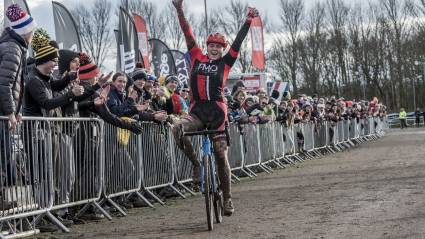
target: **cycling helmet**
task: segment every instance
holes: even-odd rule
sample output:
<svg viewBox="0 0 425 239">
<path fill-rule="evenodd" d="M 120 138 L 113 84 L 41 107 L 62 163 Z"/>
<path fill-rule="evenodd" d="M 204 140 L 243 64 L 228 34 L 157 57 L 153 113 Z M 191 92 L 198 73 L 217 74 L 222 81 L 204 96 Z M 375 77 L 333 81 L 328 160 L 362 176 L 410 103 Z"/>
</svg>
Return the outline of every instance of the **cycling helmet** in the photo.
<svg viewBox="0 0 425 239">
<path fill-rule="evenodd" d="M 214 43 L 222 45 L 225 49 L 227 46 L 227 41 L 225 36 L 219 33 L 213 33 L 208 36 L 207 41 L 206 40 L 207 45 L 211 43 Z"/>
</svg>

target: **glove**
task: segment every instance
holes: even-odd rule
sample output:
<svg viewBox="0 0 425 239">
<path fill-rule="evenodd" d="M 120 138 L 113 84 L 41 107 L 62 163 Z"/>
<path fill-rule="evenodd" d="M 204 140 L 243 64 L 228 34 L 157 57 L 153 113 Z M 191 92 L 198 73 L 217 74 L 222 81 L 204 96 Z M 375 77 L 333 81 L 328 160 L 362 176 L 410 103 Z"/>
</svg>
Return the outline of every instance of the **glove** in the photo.
<svg viewBox="0 0 425 239">
<path fill-rule="evenodd" d="M 248 7 L 250 8 L 248 8 L 249 10 L 247 16 L 247 20 L 251 21 L 254 18 L 259 16 L 259 13 L 257 9 L 255 8 Z"/>
<path fill-rule="evenodd" d="M 137 134 L 141 134 L 143 129 L 139 123 L 135 121 L 130 123 L 124 127 L 132 132 L 132 133 Z"/>
</svg>

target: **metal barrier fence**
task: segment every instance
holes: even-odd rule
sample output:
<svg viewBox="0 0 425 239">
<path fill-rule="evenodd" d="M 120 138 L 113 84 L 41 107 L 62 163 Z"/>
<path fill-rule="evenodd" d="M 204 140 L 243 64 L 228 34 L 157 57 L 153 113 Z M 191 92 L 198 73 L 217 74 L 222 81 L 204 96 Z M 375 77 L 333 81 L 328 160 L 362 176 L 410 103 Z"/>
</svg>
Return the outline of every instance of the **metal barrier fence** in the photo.
<svg viewBox="0 0 425 239">
<path fill-rule="evenodd" d="M 48 118 L 51 133 L 54 193 L 54 202 L 51 211 L 54 211 L 56 216 L 63 216 L 68 212 L 67 208 L 79 205 L 92 205 L 100 209 L 100 207 L 97 203 L 101 196 L 102 191 L 103 169 L 103 156 L 104 152 L 103 143 L 104 136 L 103 127 L 103 122 L 97 119 L 81 118 L 75 119 L 63 118 Z M 45 214 L 64 231 L 68 230 L 62 223 L 49 213 Z M 35 219 L 36 224 L 42 217 L 43 215 Z"/>
<path fill-rule="evenodd" d="M 261 153 L 259 149 L 260 145 L 259 147 L 260 141 L 258 131 L 258 125 L 248 124 L 247 125 L 243 125 L 243 132 L 244 130 L 243 138 L 243 142 L 245 146 L 244 149 L 244 156 L 245 161 L 244 164 L 244 168 L 251 174 L 255 176 L 257 175 L 250 169 L 254 167 L 259 167 L 261 163 Z"/>
<path fill-rule="evenodd" d="M 261 157 L 261 162 L 260 167 L 267 172 L 271 172 L 273 170 L 267 165 L 273 163 L 276 165 L 281 166 L 276 162 L 275 155 L 275 143 L 274 145 L 275 138 L 275 134 L 273 122 L 268 124 L 264 124 L 258 125 L 259 145 L 259 149 Z"/>
<path fill-rule="evenodd" d="M 175 141 L 174 137 L 170 137 L 170 146 L 169 151 L 170 149 L 171 158 L 174 159 L 175 171 L 175 179 L 178 185 L 179 185 L 192 194 L 194 194 L 188 187 L 183 184 L 192 182 L 192 164 L 188 157 L 179 149 Z M 196 137 L 191 137 L 191 141 L 195 152 L 200 161 L 201 156 L 200 152 L 202 141 L 202 136 L 194 136 Z"/>
<path fill-rule="evenodd" d="M 172 157 L 172 151 L 168 149 L 172 148 L 176 143 L 170 144 L 173 137 L 171 132 L 171 128 L 163 124 L 145 123 L 144 122 L 143 127 L 144 128 L 141 140 L 143 142 L 143 146 L 140 150 L 142 155 L 142 190 L 146 192 L 161 204 L 165 204 L 162 200 L 153 193 L 152 190 L 156 189 L 169 187 L 184 198 L 185 196 L 178 191 L 173 185 L 175 178 L 175 161 Z"/>
<path fill-rule="evenodd" d="M 103 183 L 103 198 L 100 205 L 103 205 L 106 201 L 114 207 L 123 215 L 127 215 L 112 198 L 121 197 L 121 201 L 124 195 L 131 194 L 139 191 L 141 184 L 141 153 L 142 153 L 140 144 L 143 142 L 139 136 L 134 134 L 127 130 L 117 128 L 109 124 L 105 124 L 104 131 L 104 153 L 105 151 L 104 160 Z"/>
<path fill-rule="evenodd" d="M 303 149 L 308 152 L 312 151 L 315 147 L 314 140 L 315 139 L 314 134 L 314 123 L 312 122 L 307 122 L 309 123 L 304 123 L 302 126 L 302 132 L 304 136 L 304 145 Z"/>
<path fill-rule="evenodd" d="M 284 158 L 285 156 L 285 140 L 284 129 L 281 123 L 277 122 L 275 122 L 273 123 L 274 141 L 274 145 L 275 153 L 274 158 L 275 156 L 276 160 L 280 160 Z"/>
<path fill-rule="evenodd" d="M 3 118 L 0 122 L 0 225 L 9 225 L 6 231 L 15 232 L 26 223 L 34 226 L 45 215 L 64 231 L 68 230 L 52 213 L 59 215 L 69 207 L 85 205 L 76 216 L 83 214 L 91 205 L 111 219 L 110 215 L 99 206 L 107 201 L 125 216 L 117 201 L 124 200 L 133 195 L 140 197 L 152 206 L 142 193 L 147 193 L 159 203 L 164 204 L 162 200 L 154 194 L 154 190 L 169 187 L 184 199 L 185 195 L 175 187 L 176 184 L 192 194 L 185 184 L 192 181 L 192 164 L 177 146 L 173 137 L 170 126 L 151 123 L 142 123 L 143 134 L 135 135 L 126 130 L 120 129 L 96 119 L 36 118 L 26 118 L 14 133 L 9 131 L 7 120 Z M 261 125 L 229 125 L 231 145 L 229 149 L 229 159 L 233 174 L 238 171 L 250 177 L 256 176 L 255 168 L 271 173 L 270 163 L 274 163 L 277 167 L 284 167 L 282 162 L 293 164 L 295 159 L 301 161 L 320 155 L 319 150 L 327 149 L 330 153 L 354 146 L 354 142 L 358 143 L 379 138 L 388 127 L 386 119 L 368 118 L 359 120 L 298 124 L 286 127 L 277 122 Z M 194 148 L 200 158 L 201 137 L 193 137 Z M 21 220 L 13 225 L 9 222 L 16 219 Z M 28 219 L 35 216 L 33 222 Z M 237 176 L 233 175 L 234 179 L 238 180 Z"/>
<path fill-rule="evenodd" d="M 244 170 L 244 161 L 245 163 L 243 151 L 244 153 L 243 142 L 243 128 L 240 126 L 236 124 L 230 124 L 229 127 L 230 146 L 228 152 L 228 157 L 230 166 L 232 170 L 232 177 L 239 181 L 239 177 L 235 175 L 235 171 L 239 171 L 244 174 L 248 176 L 252 176 Z"/>
<path fill-rule="evenodd" d="M 0 225 L 3 231 L 18 233 L 25 227 L 29 227 L 27 235 L 38 232 L 34 227 L 35 223 L 30 221 L 31 216 L 41 215 L 49 212 L 53 205 L 54 195 L 53 179 L 52 156 L 52 133 L 51 126 L 47 119 L 39 120 L 41 119 L 25 118 L 15 131 L 9 131 L 8 119 L 2 117 L 0 120 Z"/>
</svg>

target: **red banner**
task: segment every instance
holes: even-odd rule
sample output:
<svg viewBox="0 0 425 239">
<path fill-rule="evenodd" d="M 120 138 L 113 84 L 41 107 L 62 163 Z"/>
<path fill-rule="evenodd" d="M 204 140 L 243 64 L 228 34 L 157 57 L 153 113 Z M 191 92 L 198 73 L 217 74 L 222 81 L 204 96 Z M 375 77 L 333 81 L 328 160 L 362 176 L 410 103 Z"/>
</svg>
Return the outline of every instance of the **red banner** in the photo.
<svg viewBox="0 0 425 239">
<path fill-rule="evenodd" d="M 145 21 L 140 15 L 134 14 L 133 13 L 133 18 L 137 32 L 138 36 L 139 46 L 139 50 L 141 54 L 143 60 L 143 64 L 146 70 L 150 70 L 149 55 L 149 50 L 148 35 L 147 26 Z"/>
<path fill-rule="evenodd" d="M 263 26 L 262 21 L 260 15 L 252 20 L 250 30 L 251 34 L 252 48 L 252 66 L 261 71 L 265 70 L 265 62 L 264 45 L 263 30 Z"/>
</svg>

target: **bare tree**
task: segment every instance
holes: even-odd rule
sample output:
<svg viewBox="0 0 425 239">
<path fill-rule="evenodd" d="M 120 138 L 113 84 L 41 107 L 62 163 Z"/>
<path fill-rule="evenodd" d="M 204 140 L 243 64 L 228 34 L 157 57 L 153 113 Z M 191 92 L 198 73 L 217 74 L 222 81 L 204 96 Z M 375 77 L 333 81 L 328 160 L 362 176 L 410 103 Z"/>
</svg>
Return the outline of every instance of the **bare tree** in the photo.
<svg viewBox="0 0 425 239">
<path fill-rule="evenodd" d="M 165 36 L 163 40 L 167 43 L 168 46 L 174 49 L 182 49 L 185 41 L 184 35 L 179 24 L 177 13 L 173 5 L 170 2 L 162 11 L 160 17 L 164 20 L 165 27 L 163 30 Z M 184 5 L 185 10 L 186 14 L 185 15 L 188 21 L 192 23 L 191 26 L 196 25 L 195 19 L 193 14 L 189 13 L 187 5 Z"/>
<path fill-rule="evenodd" d="M 158 7 L 155 2 L 147 0 L 129 0 L 129 12 L 134 13 L 141 15 L 145 20 L 148 26 L 149 36 L 152 38 L 164 39 L 166 32 L 164 31 L 166 23 L 165 21 L 159 12 Z M 125 0 L 121 0 L 122 6 Z"/>
<path fill-rule="evenodd" d="M 405 82 L 406 74 L 405 76 L 404 67 L 407 67 L 404 56 L 405 51 L 404 50 L 403 42 L 406 41 L 409 36 L 409 29 L 408 22 L 409 12 L 406 4 L 396 0 L 380 0 L 380 4 L 384 10 L 384 15 L 389 31 L 388 38 L 390 46 L 390 55 L 388 58 L 389 71 L 391 80 L 396 83 L 395 85 L 397 89 L 396 94 L 398 106 L 396 107 L 401 107 L 402 105 L 406 105 L 405 88 L 405 84 L 411 82 Z"/>
<path fill-rule="evenodd" d="M 304 13 L 304 4 L 302 0 L 280 0 L 279 3 L 280 3 L 281 13 L 280 17 L 283 29 L 287 34 L 285 45 L 279 44 L 277 45 L 288 48 L 286 57 L 284 59 L 290 73 L 289 78 L 292 84 L 294 93 L 297 94 L 298 90 L 297 78 L 299 58 L 298 45 L 297 45 L 300 38 L 300 33 L 302 21 Z M 279 52 L 285 52 L 283 49 Z"/>
<path fill-rule="evenodd" d="M 194 24 L 192 24 L 194 32 L 197 38 L 197 43 L 201 46 L 207 47 L 205 46 L 207 37 L 210 33 L 217 32 L 221 31 L 221 27 L 220 29 L 221 24 L 219 20 L 220 18 L 219 10 L 217 9 L 213 9 L 209 11 L 208 16 L 208 33 L 206 30 L 205 21 L 205 17 L 203 14 L 201 17 L 194 21 Z"/>
<path fill-rule="evenodd" d="M 219 26 L 220 30 L 224 32 L 229 38 L 235 38 L 238 32 L 244 23 L 248 9 L 248 5 L 240 0 L 231 0 L 229 4 L 224 8 L 224 11 L 218 12 L 218 18 Z M 241 72 L 245 72 L 249 71 L 251 62 L 249 49 L 247 40 L 245 40 L 242 46 L 239 54 L 237 68 L 239 68 Z"/>
<path fill-rule="evenodd" d="M 278 76 L 280 80 L 284 81 L 289 78 L 290 72 L 289 74 L 288 68 L 286 64 L 287 50 L 288 49 L 285 45 L 284 41 L 280 38 L 276 38 L 273 43 L 273 46 L 267 54 L 268 58 L 268 62 L 270 69 L 274 76 Z"/>
<path fill-rule="evenodd" d="M 324 32 L 325 10 L 323 5 L 319 1 L 310 9 L 307 15 L 307 19 L 305 22 L 304 27 L 306 34 L 304 38 L 300 42 L 299 48 L 300 59 L 301 57 L 300 65 L 302 69 L 305 80 L 306 87 L 303 88 L 308 92 L 305 93 L 318 93 L 320 85 L 320 77 L 322 69 L 322 61 L 323 47 L 326 42 L 326 33 Z"/>
<path fill-rule="evenodd" d="M 92 6 L 88 8 L 86 4 L 84 5 L 82 4 L 78 6 L 72 11 L 78 25 L 80 37 L 81 37 L 83 47 L 99 66 L 102 67 L 108 51 L 111 45 L 112 36 L 110 23 L 111 13 L 111 3 L 106 0 L 95 0 Z"/>
<path fill-rule="evenodd" d="M 338 72 L 336 80 L 337 85 L 338 95 L 345 93 L 339 91 L 342 89 L 341 85 L 348 85 L 348 76 L 346 64 L 346 58 L 347 40 L 345 34 L 345 28 L 348 15 L 350 9 L 345 5 L 343 0 L 328 0 L 327 3 L 328 17 L 331 28 L 330 31 L 330 42 L 331 50 L 330 54 L 335 54 L 335 57 L 332 57 L 338 65 Z"/>
</svg>

